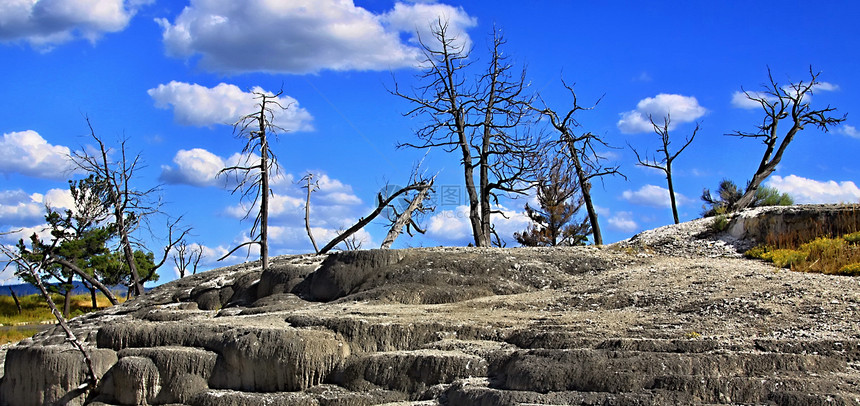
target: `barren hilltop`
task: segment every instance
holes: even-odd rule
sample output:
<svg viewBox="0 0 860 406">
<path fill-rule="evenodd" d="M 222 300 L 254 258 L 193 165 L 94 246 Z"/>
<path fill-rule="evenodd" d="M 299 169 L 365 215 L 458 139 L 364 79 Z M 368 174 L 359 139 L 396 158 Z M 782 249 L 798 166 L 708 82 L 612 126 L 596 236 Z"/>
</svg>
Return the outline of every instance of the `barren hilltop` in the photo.
<svg viewBox="0 0 860 406">
<path fill-rule="evenodd" d="M 833 215 L 859 217 L 852 206 L 804 206 L 744 212 L 731 218 L 725 231 L 715 231 L 710 218 L 661 228 L 609 246 L 561 248 L 426 248 L 343 252 L 324 256 L 287 256 L 275 258 L 268 273 L 252 263 L 210 271 L 162 285 L 134 301 L 71 320 L 75 333 L 84 339 L 99 378 L 98 387 L 83 394 L 76 391 L 87 373 L 81 354 L 68 343 L 61 329 L 49 330 L 8 349 L 0 391 L 1 405 L 81 404 L 98 405 L 167 404 L 205 406 L 252 405 L 520 405 L 524 404 L 627 405 L 721 404 L 860 405 L 860 278 L 794 272 L 739 255 L 769 232 L 828 226 Z"/>
</svg>

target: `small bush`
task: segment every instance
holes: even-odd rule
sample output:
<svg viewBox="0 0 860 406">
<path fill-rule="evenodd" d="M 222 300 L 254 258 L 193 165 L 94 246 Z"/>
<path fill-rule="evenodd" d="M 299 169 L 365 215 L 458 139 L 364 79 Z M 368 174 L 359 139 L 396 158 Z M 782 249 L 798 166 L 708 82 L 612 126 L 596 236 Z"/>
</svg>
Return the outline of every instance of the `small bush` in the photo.
<svg viewBox="0 0 860 406">
<path fill-rule="evenodd" d="M 855 233 L 848 234 L 843 236 L 843 240 L 847 242 L 852 244 L 856 244 L 860 243 L 860 232 L 853 232 Z"/>
<path fill-rule="evenodd" d="M 783 249 L 778 249 L 765 253 L 762 258 L 763 259 L 768 260 L 774 263 L 776 266 L 788 268 L 792 268 L 798 265 L 807 259 L 808 253 L 799 250 Z"/>
<path fill-rule="evenodd" d="M 838 274 L 850 276 L 860 276 L 860 263 L 852 263 L 846 265 L 839 269 Z"/>
<path fill-rule="evenodd" d="M 728 229 L 729 223 L 727 217 L 723 214 L 718 214 L 714 219 L 711 225 L 711 229 L 716 232 L 722 232 Z"/>
<path fill-rule="evenodd" d="M 747 250 L 744 254 L 745 257 L 755 259 L 764 259 L 765 254 L 770 251 L 770 247 L 766 245 L 760 245 Z"/>
</svg>

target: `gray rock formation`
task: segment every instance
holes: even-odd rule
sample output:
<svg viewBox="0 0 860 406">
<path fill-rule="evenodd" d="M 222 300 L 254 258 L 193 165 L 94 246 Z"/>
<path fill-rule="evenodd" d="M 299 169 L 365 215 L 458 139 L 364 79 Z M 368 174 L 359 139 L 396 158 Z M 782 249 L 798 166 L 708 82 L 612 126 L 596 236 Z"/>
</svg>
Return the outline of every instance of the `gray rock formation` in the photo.
<svg viewBox="0 0 860 406">
<path fill-rule="evenodd" d="M 542 249 L 439 248 L 346 252 L 322 256 L 279 256 L 264 274 L 256 262 L 210 271 L 165 284 L 135 301 L 71 320 L 72 328 L 86 341 L 100 379 L 97 389 L 84 393 L 75 390 L 86 378 L 82 358 L 55 328 L 9 348 L 0 387 L 0 405 L 40 405 L 44 404 L 229 406 L 236 405 L 508 405 L 531 404 L 628 405 L 713 404 L 860 405 L 860 279 L 790 272 L 737 256 L 737 249 L 760 237 L 763 224 L 779 224 L 760 212 L 737 216 L 726 234 L 709 232 L 709 219 L 653 230 L 613 246 Z"/>
</svg>

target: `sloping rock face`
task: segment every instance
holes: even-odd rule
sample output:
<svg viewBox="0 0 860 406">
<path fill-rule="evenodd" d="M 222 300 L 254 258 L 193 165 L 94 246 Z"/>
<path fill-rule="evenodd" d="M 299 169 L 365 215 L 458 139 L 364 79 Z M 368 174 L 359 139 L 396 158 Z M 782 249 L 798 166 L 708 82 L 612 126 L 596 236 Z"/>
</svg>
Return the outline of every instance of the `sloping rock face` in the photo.
<svg viewBox="0 0 860 406">
<path fill-rule="evenodd" d="M 253 405 L 519 405 L 523 404 L 634 405 L 717 404 L 860 405 L 860 279 L 790 272 L 736 256 L 722 235 L 677 244 L 702 233 L 705 223 L 665 229 L 686 231 L 669 236 L 652 233 L 615 246 L 531 249 L 434 248 L 387 251 L 355 251 L 322 256 L 277 257 L 265 274 L 253 263 L 211 271 L 166 284 L 129 303 L 72 320 L 74 330 L 85 339 L 99 375 L 98 387 L 85 393 L 74 391 L 86 377 L 81 355 L 68 346 L 59 330 L 46 331 L 9 349 L 0 388 L 0 405 L 84 404 L 99 405 L 163 404 L 204 406 Z M 685 255 L 667 255 L 657 248 L 671 247 Z"/>
</svg>

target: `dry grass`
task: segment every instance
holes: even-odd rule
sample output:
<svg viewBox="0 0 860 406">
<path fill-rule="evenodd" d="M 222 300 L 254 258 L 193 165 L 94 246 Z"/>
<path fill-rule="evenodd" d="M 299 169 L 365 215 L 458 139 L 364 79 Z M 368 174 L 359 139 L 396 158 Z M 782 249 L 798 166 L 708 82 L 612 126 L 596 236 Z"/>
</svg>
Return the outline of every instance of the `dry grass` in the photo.
<svg viewBox="0 0 860 406">
<path fill-rule="evenodd" d="M 764 245 L 758 246 L 746 252 L 746 256 L 771 262 L 780 267 L 789 268 L 796 271 L 855 276 L 860 276 L 860 243 L 856 242 L 858 233 L 857 232 L 834 238 L 820 237 L 808 242 L 800 244 L 794 247 L 783 245 L 779 247 L 772 245 Z"/>
<path fill-rule="evenodd" d="M 36 330 L 26 326 L 56 321 L 45 301 L 40 295 L 29 295 L 18 298 L 23 310 L 19 313 L 12 296 L 0 296 L 0 325 L 13 327 L 0 330 L 0 343 L 15 342 L 31 336 L 36 333 Z M 72 297 L 70 311 L 72 317 L 93 311 L 90 295 L 77 295 Z M 100 293 L 97 297 L 98 308 L 110 307 L 110 302 Z M 56 294 L 51 297 L 62 312 L 63 296 Z"/>
</svg>

